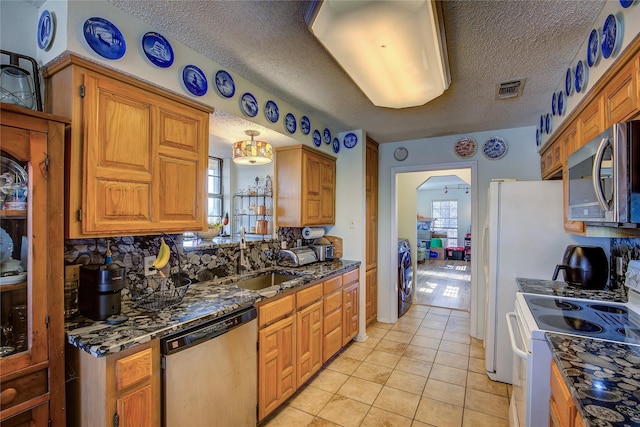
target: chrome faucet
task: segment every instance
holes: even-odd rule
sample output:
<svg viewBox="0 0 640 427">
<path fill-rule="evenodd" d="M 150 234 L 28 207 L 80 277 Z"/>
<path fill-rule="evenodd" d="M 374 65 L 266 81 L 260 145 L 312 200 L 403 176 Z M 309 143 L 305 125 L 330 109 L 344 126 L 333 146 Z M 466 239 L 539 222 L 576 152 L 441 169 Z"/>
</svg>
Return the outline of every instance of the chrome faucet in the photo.
<svg viewBox="0 0 640 427">
<path fill-rule="evenodd" d="M 244 250 L 246 249 L 245 236 L 245 227 L 241 225 L 240 232 L 241 236 L 240 249 L 240 257 L 238 265 L 238 274 L 241 274 L 246 271 L 250 271 L 250 266 L 244 255 Z"/>
</svg>

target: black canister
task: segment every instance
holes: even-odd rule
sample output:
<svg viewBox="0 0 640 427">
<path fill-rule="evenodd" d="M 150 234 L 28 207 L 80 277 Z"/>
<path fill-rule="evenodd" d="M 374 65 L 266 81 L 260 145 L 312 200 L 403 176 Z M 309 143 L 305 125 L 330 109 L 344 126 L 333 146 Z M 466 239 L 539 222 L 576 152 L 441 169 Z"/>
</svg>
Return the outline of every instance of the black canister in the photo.
<svg viewBox="0 0 640 427">
<path fill-rule="evenodd" d="M 80 267 L 79 294 L 78 293 L 79 309 L 81 314 L 94 320 L 104 320 L 110 316 L 120 314 L 121 306 L 121 290 L 125 287 L 126 281 L 126 269 L 115 264 L 89 264 Z"/>
</svg>

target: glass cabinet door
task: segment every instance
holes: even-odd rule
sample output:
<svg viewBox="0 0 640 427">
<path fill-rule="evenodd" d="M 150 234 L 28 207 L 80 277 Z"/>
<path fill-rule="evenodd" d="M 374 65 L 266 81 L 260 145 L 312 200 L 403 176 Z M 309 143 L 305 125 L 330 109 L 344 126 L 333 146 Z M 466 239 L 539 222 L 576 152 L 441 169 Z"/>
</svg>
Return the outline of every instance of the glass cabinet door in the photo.
<svg viewBox="0 0 640 427">
<path fill-rule="evenodd" d="M 2 126 L 2 142 L 0 154 L 0 351 L 0 367 L 5 372 L 20 369 L 47 360 L 47 281 L 47 134 L 18 128 Z"/>
</svg>

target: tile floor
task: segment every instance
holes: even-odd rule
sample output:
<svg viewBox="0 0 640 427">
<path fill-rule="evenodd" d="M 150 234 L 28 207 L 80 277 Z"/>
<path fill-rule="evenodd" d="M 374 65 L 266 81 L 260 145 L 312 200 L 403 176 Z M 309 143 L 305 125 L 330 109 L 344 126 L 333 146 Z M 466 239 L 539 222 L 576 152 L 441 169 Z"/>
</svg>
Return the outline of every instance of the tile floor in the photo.
<svg viewBox="0 0 640 427">
<path fill-rule="evenodd" d="M 390 426 L 495 427 L 508 426 L 508 397 L 511 390 L 506 384 L 491 381 L 484 372 L 484 351 L 481 340 L 469 338 L 469 312 L 413 304 L 408 312 L 395 324 L 376 323 L 366 330 L 370 338 L 364 342 L 353 342 L 337 357 L 324 368 L 273 414 L 262 422 L 263 427 L 296 426 Z"/>
</svg>

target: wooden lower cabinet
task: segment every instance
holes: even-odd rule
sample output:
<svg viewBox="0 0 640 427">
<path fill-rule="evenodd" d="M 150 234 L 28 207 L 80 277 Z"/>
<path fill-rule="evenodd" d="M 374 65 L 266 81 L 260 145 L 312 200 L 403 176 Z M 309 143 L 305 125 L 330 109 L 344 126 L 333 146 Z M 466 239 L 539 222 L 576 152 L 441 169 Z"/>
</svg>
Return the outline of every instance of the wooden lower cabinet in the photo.
<svg viewBox="0 0 640 427">
<path fill-rule="evenodd" d="M 74 347 L 67 347 L 68 358 L 67 363 L 67 372 L 76 372 L 79 378 L 67 384 L 67 400 L 68 404 L 67 419 L 67 426 L 82 426 L 99 425 L 125 427 L 150 427 L 160 426 L 160 363 L 159 340 L 155 339 L 148 343 L 142 344 L 131 349 L 103 357 L 95 357 Z"/>
<path fill-rule="evenodd" d="M 49 402 L 45 402 L 27 411 L 21 412 L 21 413 L 10 418 L 5 419 L 1 422 L 2 427 L 24 427 L 45 426 L 49 425 Z"/>
<path fill-rule="evenodd" d="M 551 364 L 550 382 L 551 394 L 549 404 L 549 427 L 583 427 L 584 424 L 576 408 L 569 390 L 565 383 L 556 363 L 552 359 Z"/>
<path fill-rule="evenodd" d="M 311 305 L 297 312 L 296 316 L 297 336 L 297 384 L 303 384 L 321 368 L 323 361 L 322 345 L 323 337 L 323 301 L 319 300 Z"/>
<path fill-rule="evenodd" d="M 350 342 L 359 332 L 359 268 L 343 274 L 343 285 L 344 285 L 342 293 L 343 297 L 343 323 L 342 327 L 343 331 L 343 336 L 342 345 L 344 346 Z"/>
<path fill-rule="evenodd" d="M 346 273 L 329 278 L 258 306 L 259 331 L 258 338 L 258 421 L 261 421 L 289 398 L 301 386 L 307 381 L 333 356 L 358 333 L 359 275 L 359 267 Z M 343 332 L 346 323 L 348 335 Z"/>
<path fill-rule="evenodd" d="M 260 330 L 258 336 L 259 342 L 258 365 L 258 420 L 261 420 L 274 410 L 297 390 L 296 378 L 295 347 L 296 328 L 294 316 L 290 316 Z"/>
</svg>

